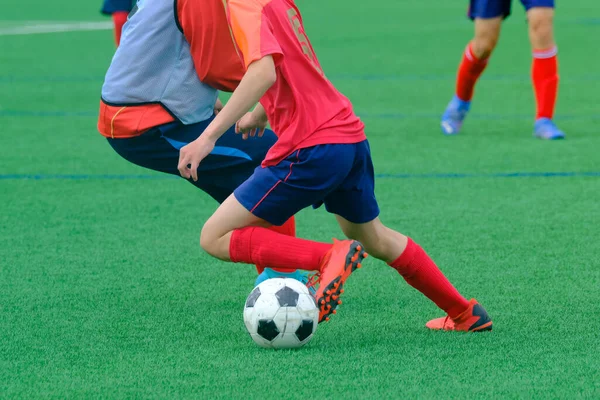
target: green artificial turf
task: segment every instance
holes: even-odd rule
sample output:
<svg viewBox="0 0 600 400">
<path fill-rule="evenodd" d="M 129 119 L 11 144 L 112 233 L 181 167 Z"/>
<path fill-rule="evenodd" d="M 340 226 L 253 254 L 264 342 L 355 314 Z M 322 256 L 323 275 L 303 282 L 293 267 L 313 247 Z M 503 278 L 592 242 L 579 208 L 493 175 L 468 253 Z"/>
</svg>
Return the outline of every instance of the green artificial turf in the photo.
<svg viewBox="0 0 600 400">
<path fill-rule="evenodd" d="M 191 185 L 132 166 L 118 157 L 94 128 L 102 78 L 114 50 L 110 31 L 73 32 L 10 36 L 0 35 L 0 380 L 0 398 L 200 398 L 204 399 L 527 398 L 600 398 L 600 237 L 600 146 L 598 109 L 600 13 L 595 0 L 562 1 L 555 20 L 560 51 L 561 86 L 556 120 L 569 138 L 562 142 L 544 142 L 532 139 L 533 96 L 529 80 L 530 56 L 523 13 L 517 1 L 485 77 L 480 81 L 470 117 L 459 137 L 444 137 L 438 130 L 439 116 L 453 92 L 453 75 L 473 26 L 464 18 L 466 3 L 437 0 L 425 2 L 332 0 L 299 1 L 307 31 L 328 76 L 349 97 L 366 124 L 378 177 L 377 190 L 383 221 L 418 240 L 465 295 L 479 299 L 494 319 L 493 333 L 469 335 L 426 331 L 424 323 L 442 314 L 387 266 L 370 258 L 348 283 L 343 306 L 330 323 L 320 326 L 312 343 L 298 351 L 271 351 L 255 347 L 242 324 L 242 307 L 256 275 L 252 267 L 216 262 L 198 249 L 199 229 L 216 205 Z M 98 14 L 99 2 L 27 0 L 3 5 L 0 29 L 33 21 L 107 21 Z M 326 212 L 307 210 L 298 216 L 298 234 L 322 241 L 342 234 Z"/>
</svg>

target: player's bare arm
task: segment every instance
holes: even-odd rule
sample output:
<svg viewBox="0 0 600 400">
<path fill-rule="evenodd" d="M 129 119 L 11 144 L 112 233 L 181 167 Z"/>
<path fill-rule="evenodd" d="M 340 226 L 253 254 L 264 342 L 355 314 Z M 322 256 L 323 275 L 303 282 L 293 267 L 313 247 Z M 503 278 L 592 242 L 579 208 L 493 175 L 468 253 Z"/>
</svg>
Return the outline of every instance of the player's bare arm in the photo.
<svg viewBox="0 0 600 400">
<path fill-rule="evenodd" d="M 227 130 L 231 126 L 241 119 L 248 110 L 257 103 L 264 94 L 276 82 L 276 71 L 272 56 L 266 56 L 249 65 L 245 75 L 227 103 L 198 139 L 183 147 L 180 151 L 180 156 L 178 166 L 181 176 L 187 179 L 191 178 L 197 182 L 197 168 L 200 163 L 214 148 L 216 142 Z"/>
</svg>

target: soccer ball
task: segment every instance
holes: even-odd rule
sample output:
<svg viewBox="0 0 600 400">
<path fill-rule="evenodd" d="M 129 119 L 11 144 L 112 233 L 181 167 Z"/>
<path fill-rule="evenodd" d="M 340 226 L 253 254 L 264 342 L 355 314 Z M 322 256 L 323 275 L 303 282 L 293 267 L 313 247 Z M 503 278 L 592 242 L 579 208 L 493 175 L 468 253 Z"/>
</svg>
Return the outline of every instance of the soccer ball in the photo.
<svg viewBox="0 0 600 400">
<path fill-rule="evenodd" d="M 314 299 L 305 285 L 295 279 L 273 278 L 263 282 L 252 291 L 246 301 L 244 311 L 244 323 L 253 340 L 261 347 L 280 349 L 298 348 L 308 343 L 312 338 L 317 328 L 319 319 L 319 310 Z"/>
</svg>

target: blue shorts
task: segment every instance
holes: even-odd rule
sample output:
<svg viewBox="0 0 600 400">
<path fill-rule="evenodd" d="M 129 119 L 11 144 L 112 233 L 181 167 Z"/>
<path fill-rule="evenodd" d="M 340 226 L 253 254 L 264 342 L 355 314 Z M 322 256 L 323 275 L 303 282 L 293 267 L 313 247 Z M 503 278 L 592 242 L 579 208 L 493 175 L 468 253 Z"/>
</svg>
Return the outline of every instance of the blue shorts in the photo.
<svg viewBox="0 0 600 400">
<path fill-rule="evenodd" d="M 299 211 L 311 205 L 316 208 L 324 203 L 328 212 L 338 215 L 354 223 L 364 223 L 374 220 L 379 214 L 379 209 L 374 192 L 374 173 L 368 140 L 354 144 L 327 144 L 298 150 L 277 165 L 264 168 L 259 166 L 250 178 L 234 191 L 234 195 L 242 205 L 256 216 L 274 225 L 280 225 Z"/>
<path fill-rule="evenodd" d="M 135 5 L 136 0 L 104 0 L 103 5 L 101 11 L 103 14 L 110 15 L 116 12 L 128 12 L 128 13 L 132 10 L 134 3 Z"/>
<path fill-rule="evenodd" d="M 200 163 L 198 170 L 198 182 L 188 180 L 193 184 L 221 203 L 241 184 L 252 175 L 256 167 L 260 165 L 269 149 L 277 140 L 275 134 L 268 129 L 261 138 L 255 137 L 244 141 L 240 135 L 236 135 L 233 126 L 217 141 L 214 151 Z M 174 122 L 153 128 L 141 135 L 133 138 L 108 139 L 109 143 L 117 153 L 127 160 L 137 165 L 153 170 L 179 176 L 178 165 L 180 148 L 198 138 L 212 120 L 213 119 L 190 125 L 184 125 L 178 122 Z"/>
<path fill-rule="evenodd" d="M 470 5 L 468 13 L 469 18 L 473 19 L 477 18 L 486 19 L 501 17 L 507 18 L 511 12 L 511 6 L 512 0 L 470 0 Z M 546 7 L 555 8 L 555 0 L 520 0 L 526 11 L 532 8 L 539 7 Z"/>
</svg>

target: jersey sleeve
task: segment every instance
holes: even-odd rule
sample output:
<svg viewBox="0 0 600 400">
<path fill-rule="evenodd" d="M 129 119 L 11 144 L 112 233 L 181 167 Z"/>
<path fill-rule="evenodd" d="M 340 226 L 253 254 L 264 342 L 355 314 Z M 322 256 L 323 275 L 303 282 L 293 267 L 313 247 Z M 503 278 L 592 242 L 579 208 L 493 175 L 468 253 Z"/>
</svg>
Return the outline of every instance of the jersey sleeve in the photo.
<svg viewBox="0 0 600 400">
<path fill-rule="evenodd" d="M 233 36 L 243 58 L 243 61 L 246 68 L 252 63 L 268 55 L 272 55 L 276 64 L 282 59 L 283 53 L 279 44 L 275 36 L 270 22 L 264 11 L 264 7 L 268 4 L 268 0 L 232 0 L 228 1 L 229 21 Z"/>
</svg>

